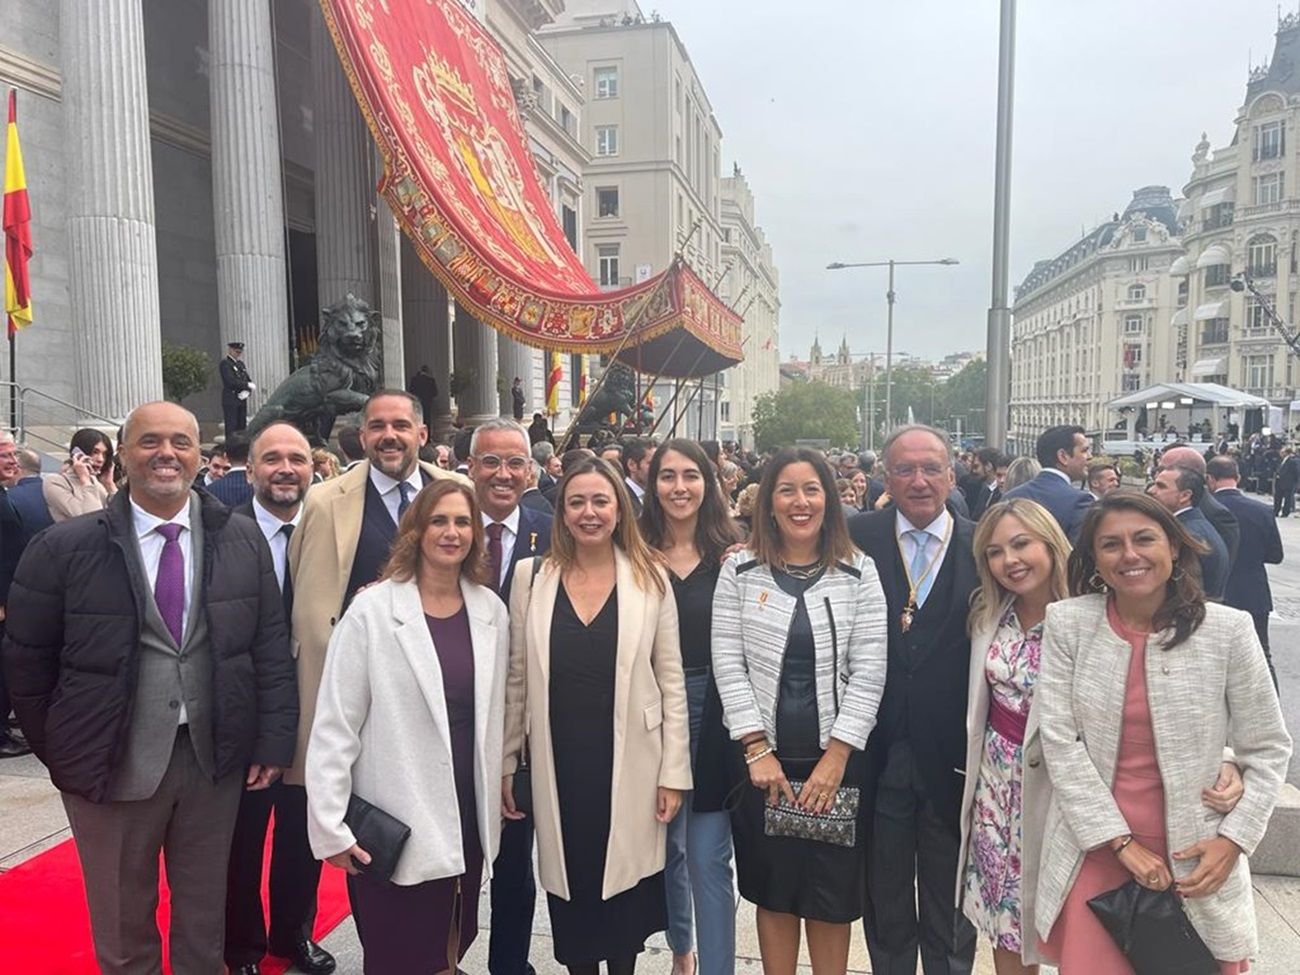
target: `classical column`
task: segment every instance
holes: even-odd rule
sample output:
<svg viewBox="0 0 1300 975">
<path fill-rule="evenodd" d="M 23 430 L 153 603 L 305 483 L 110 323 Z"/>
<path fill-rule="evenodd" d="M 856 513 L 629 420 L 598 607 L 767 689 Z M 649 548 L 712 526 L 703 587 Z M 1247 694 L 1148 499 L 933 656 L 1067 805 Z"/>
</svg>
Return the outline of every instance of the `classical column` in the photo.
<svg viewBox="0 0 1300 975">
<path fill-rule="evenodd" d="M 454 370 L 468 377 L 468 386 L 457 395 L 458 412 L 466 424 L 471 426 L 500 415 L 497 385 L 497 331 L 475 319 L 470 311 L 457 302 L 455 312 L 454 349 L 455 365 Z"/>
<path fill-rule="evenodd" d="M 383 385 L 388 388 L 401 389 L 405 387 L 402 312 L 402 291 L 403 283 L 400 250 L 402 234 L 386 200 L 376 195 L 376 232 L 379 287 L 379 306 L 382 318 Z"/>
<path fill-rule="evenodd" d="M 66 176 L 70 303 L 80 404 L 97 413 L 119 419 L 140 403 L 162 398 L 160 312 L 143 21 L 141 0 L 85 0 L 64 3 L 59 19 Z"/>
<path fill-rule="evenodd" d="M 500 414 L 508 417 L 513 416 L 513 401 L 511 389 L 515 377 L 521 377 L 525 400 L 525 417 L 530 420 L 532 411 L 541 409 L 533 391 L 533 349 L 509 337 L 503 333 L 497 332 L 498 373 L 505 378 L 499 400 Z"/>
<path fill-rule="evenodd" d="M 403 238 L 400 243 L 401 273 L 401 318 L 406 378 L 415 374 L 422 365 L 428 365 L 437 385 L 438 392 L 434 401 L 433 416 L 426 418 L 432 437 L 442 439 L 451 427 L 450 392 L 451 350 L 451 333 L 448 295 L 445 289 L 423 264 L 410 242 Z"/>
<path fill-rule="evenodd" d="M 313 117 L 315 153 L 315 220 L 318 274 L 318 299 L 324 309 L 350 292 L 374 306 L 376 299 L 374 283 L 375 252 L 373 215 L 375 204 L 371 141 L 318 6 L 312 5 L 312 51 L 315 106 Z"/>
<path fill-rule="evenodd" d="M 258 388 L 254 402 L 269 394 L 288 376 L 290 369 L 285 227 L 270 0 L 209 0 L 210 93 L 213 193 L 219 318 L 222 350 L 227 342 L 243 342 L 250 372 Z"/>
</svg>

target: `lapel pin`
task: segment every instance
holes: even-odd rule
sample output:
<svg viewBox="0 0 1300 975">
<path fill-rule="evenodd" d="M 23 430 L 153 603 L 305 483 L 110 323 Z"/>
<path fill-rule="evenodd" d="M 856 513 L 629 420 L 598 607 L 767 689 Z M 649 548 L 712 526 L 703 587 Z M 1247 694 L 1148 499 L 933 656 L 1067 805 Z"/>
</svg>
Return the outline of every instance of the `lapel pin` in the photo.
<svg viewBox="0 0 1300 975">
<path fill-rule="evenodd" d="M 534 553 L 536 552 L 537 532 L 530 532 L 530 538 L 529 542 L 530 548 L 530 552 Z"/>
<path fill-rule="evenodd" d="M 768 590 L 763 590 L 759 595 L 757 601 L 760 607 L 764 605 L 768 598 L 769 594 Z"/>
</svg>

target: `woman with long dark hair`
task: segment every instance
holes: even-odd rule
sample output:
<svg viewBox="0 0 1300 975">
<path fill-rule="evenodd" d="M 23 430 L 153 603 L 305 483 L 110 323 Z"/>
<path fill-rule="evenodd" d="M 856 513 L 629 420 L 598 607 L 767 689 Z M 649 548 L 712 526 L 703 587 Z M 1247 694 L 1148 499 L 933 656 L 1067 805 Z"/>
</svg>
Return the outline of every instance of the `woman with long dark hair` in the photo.
<svg viewBox="0 0 1300 975">
<path fill-rule="evenodd" d="M 751 788 L 745 788 L 732 823 L 741 896 L 757 905 L 758 944 L 768 975 L 794 975 L 802 932 L 806 932 L 814 975 L 832 975 L 846 970 L 851 924 L 862 916 L 865 896 L 865 849 L 856 814 L 864 772 L 862 752 L 875 723 L 886 675 L 887 608 L 874 563 L 853 546 L 829 465 L 819 451 L 789 447 L 769 461 L 760 484 L 748 548 L 726 558 L 716 586 L 713 611 L 713 667 L 729 735 L 743 744 Z"/>
<path fill-rule="evenodd" d="M 1054 792 L 1045 827 L 1034 919 L 1047 957 L 1065 975 L 1131 972 L 1129 963 L 1088 906 L 1088 900 L 1132 880 L 1152 891 L 1175 887 L 1190 922 L 1225 974 L 1243 972 L 1258 949 L 1247 857 L 1262 838 L 1287 769 L 1291 746 L 1263 653 L 1248 614 L 1205 600 L 1197 557 L 1203 546 L 1158 502 L 1132 490 L 1117 489 L 1098 501 L 1085 517 L 1068 567 L 1072 597 L 1047 606 L 1037 695 L 1044 756 Z M 1224 747 L 1231 744 L 1245 789 L 1231 813 L 1205 809 L 1204 793 L 1217 779 Z"/>
<path fill-rule="evenodd" d="M 103 510 L 117 489 L 114 477 L 114 452 L 112 442 L 106 434 L 94 428 L 84 428 L 74 432 L 69 445 L 69 458 L 58 473 L 46 477 L 42 483 L 43 496 L 53 521 L 60 522 L 85 513 Z"/>
<path fill-rule="evenodd" d="M 682 660 L 688 703 L 694 788 L 668 830 L 666 873 L 668 920 L 667 938 L 674 955 L 674 973 L 687 975 L 694 970 L 693 947 L 698 936 L 700 969 L 703 975 L 725 975 L 735 968 L 735 936 L 730 817 L 724 806 L 727 791 L 730 749 L 711 666 L 712 606 L 723 555 L 739 539 L 711 463 L 696 442 L 673 438 L 656 450 L 649 471 L 643 510 L 639 521 L 646 543 L 666 559 L 678 614 Z"/>
<path fill-rule="evenodd" d="M 661 558 L 642 541 L 622 477 L 605 460 L 581 456 L 571 465 L 558 486 L 550 550 L 540 563 L 528 558 L 517 565 L 511 593 L 511 656 L 507 696 L 503 804 L 509 816 L 516 812 L 511 778 L 527 738 L 541 886 L 547 891 L 555 957 L 575 975 L 595 975 L 602 960 L 611 975 L 630 975 L 647 936 L 667 927 L 664 876 L 666 830 L 691 787 L 688 722 L 676 609 Z"/>
</svg>

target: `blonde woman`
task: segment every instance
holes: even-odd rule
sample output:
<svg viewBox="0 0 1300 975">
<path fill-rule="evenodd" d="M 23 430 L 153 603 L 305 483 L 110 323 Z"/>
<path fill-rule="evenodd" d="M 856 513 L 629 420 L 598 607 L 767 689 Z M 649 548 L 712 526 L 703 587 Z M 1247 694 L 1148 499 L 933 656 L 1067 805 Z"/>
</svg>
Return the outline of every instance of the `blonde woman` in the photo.
<svg viewBox="0 0 1300 975">
<path fill-rule="evenodd" d="M 559 484 L 550 551 L 535 569 L 532 558 L 518 563 L 511 593 L 511 660 L 507 692 L 505 765 L 501 796 L 507 817 L 517 817 L 511 778 L 527 735 L 541 886 L 547 891 L 555 957 L 575 975 L 595 975 L 604 960 L 611 975 L 631 975 L 646 937 L 667 927 L 664 875 L 667 829 L 692 785 L 687 704 L 675 601 L 663 562 L 641 539 L 624 479 L 608 463 L 593 456 L 576 460 Z"/>
</svg>

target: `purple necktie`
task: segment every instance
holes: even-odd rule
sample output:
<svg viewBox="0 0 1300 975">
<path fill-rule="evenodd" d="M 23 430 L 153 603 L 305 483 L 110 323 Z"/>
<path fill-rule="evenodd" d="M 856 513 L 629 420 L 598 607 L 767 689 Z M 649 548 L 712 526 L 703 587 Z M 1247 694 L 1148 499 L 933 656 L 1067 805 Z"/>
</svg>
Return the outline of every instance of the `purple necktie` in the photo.
<svg viewBox="0 0 1300 975">
<path fill-rule="evenodd" d="M 160 614 L 178 648 L 182 645 L 185 586 L 183 554 L 178 539 L 182 526 L 173 522 L 157 526 L 156 531 L 164 537 L 165 541 L 159 562 L 154 591 L 155 601 Z"/>
</svg>

